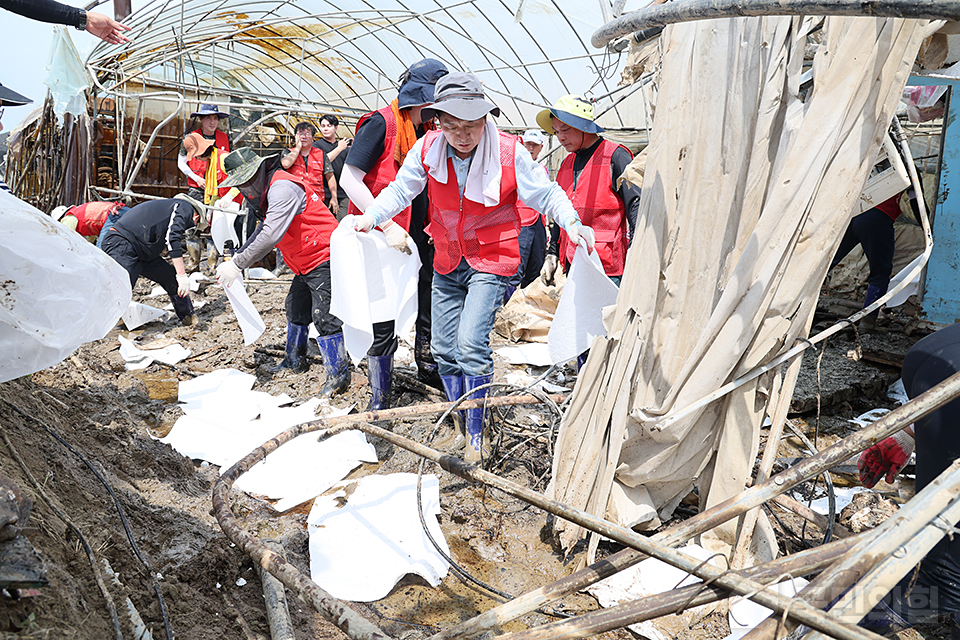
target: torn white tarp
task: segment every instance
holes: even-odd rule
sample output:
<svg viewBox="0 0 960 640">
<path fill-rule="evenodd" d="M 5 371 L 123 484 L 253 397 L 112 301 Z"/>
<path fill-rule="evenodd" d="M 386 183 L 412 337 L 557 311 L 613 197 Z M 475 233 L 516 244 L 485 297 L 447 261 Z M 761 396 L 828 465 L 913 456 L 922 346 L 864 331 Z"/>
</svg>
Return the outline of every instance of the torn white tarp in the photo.
<svg viewBox="0 0 960 640">
<path fill-rule="evenodd" d="M 27 375 L 60 362 L 85 342 L 101 339 L 115 326 L 132 298 L 129 275 L 118 263 L 77 234 L 6 191 L 0 190 L 0 315 L 0 382 Z"/>
<path fill-rule="evenodd" d="M 369 602 L 385 597 L 400 578 L 409 573 L 419 574 L 432 586 L 437 586 L 446 574 L 449 565 L 432 545 L 424 532 L 417 510 L 417 475 L 410 473 L 368 476 L 360 480 L 351 495 L 342 492 L 316 498 L 308 518 L 311 579 L 334 597 L 354 601 Z M 440 510 L 438 477 L 424 474 L 422 481 L 422 514 L 432 537 L 447 556 L 450 552 L 438 521 Z"/>
<path fill-rule="evenodd" d="M 569 273 L 548 335 L 548 344 L 552 363 L 561 363 L 573 359 L 589 349 L 594 337 L 607 335 L 603 323 L 602 308 L 616 303 L 619 288 L 605 273 L 597 252 L 590 253 L 581 245 L 576 249 Z"/>
<path fill-rule="evenodd" d="M 820 287 L 870 172 L 929 23 L 901 19 L 764 17 L 693 21 L 666 27 L 655 124 L 651 134 L 637 225 L 615 311 L 610 318 L 607 337 L 595 339 L 559 433 L 553 468 L 551 498 L 628 526 L 647 509 L 656 509 L 663 519 L 697 483 L 701 509 L 714 506 L 745 490 L 759 447 L 760 424 L 792 398 L 793 380 L 781 384 L 780 369 L 753 378 L 703 409 L 683 410 L 796 345 L 809 331 Z M 777 551 L 771 528 L 761 516 L 751 559 L 769 558 Z M 813 61 L 811 90 L 799 94 L 808 34 L 816 30 L 821 41 Z M 736 522 L 729 522 L 701 536 L 701 544 L 720 551 L 735 540 Z M 562 543 L 569 547 L 581 537 L 580 527 L 558 520 Z"/>
<path fill-rule="evenodd" d="M 244 286 L 243 280 L 238 278 L 228 286 L 223 287 L 232 308 L 240 326 L 244 340 L 244 345 L 251 345 L 265 330 L 265 324 L 259 313 L 251 302 Z"/>
<path fill-rule="evenodd" d="M 359 233 L 353 229 L 350 218 L 345 218 L 331 236 L 331 255 L 330 264 L 332 284 L 330 312 L 342 321 L 345 346 L 355 364 L 364 358 L 373 341 L 373 323 L 396 320 L 395 335 L 407 335 L 416 318 L 418 273 L 421 265 L 417 248 L 408 236 L 407 241 L 409 255 L 392 248 L 388 245 L 382 232 Z"/>
<path fill-rule="evenodd" d="M 127 330 L 133 330 L 143 325 L 158 319 L 165 318 L 170 315 L 167 311 L 158 308 L 133 301 L 131 301 L 121 317 Z"/>
<path fill-rule="evenodd" d="M 288 395 L 275 396 L 250 390 L 256 379 L 251 375 L 228 369 L 215 371 L 192 380 L 180 382 L 179 395 L 184 414 L 162 440 L 184 455 L 217 464 L 224 471 L 262 444 L 290 427 L 315 419 L 320 400 L 312 399 L 296 407 L 282 407 L 292 401 Z M 360 431 L 348 431 L 318 443 L 316 433 L 308 433 L 286 443 L 239 478 L 234 486 L 241 490 L 278 500 L 274 509 L 285 511 L 326 491 L 363 462 L 377 462 L 376 452 Z M 353 408 L 349 407 L 335 412 L 327 411 L 326 416 L 344 415 Z"/>
<path fill-rule="evenodd" d="M 67 113 L 77 116 L 86 113 L 87 99 L 85 92 L 91 85 L 86 68 L 65 26 L 57 25 L 54 30 L 46 69 L 49 73 L 43 82 L 50 90 L 53 101 L 55 114 L 62 119 Z"/>
<path fill-rule="evenodd" d="M 137 370 L 145 368 L 156 361 L 171 365 L 178 363 L 190 355 L 190 351 L 177 343 L 172 344 L 159 349 L 149 349 L 143 350 L 139 348 L 130 340 L 122 336 L 118 336 L 120 344 L 120 354 L 126 363 L 126 370 Z"/>
</svg>

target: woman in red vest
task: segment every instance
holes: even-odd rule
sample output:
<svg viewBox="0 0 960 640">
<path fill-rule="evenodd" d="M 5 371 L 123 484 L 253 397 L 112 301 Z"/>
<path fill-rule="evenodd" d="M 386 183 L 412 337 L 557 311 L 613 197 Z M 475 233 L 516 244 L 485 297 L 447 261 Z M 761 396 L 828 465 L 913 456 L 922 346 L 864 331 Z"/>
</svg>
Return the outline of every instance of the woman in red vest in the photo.
<svg viewBox="0 0 960 640">
<path fill-rule="evenodd" d="M 295 275 L 285 302 L 287 321 L 287 353 L 288 367 L 296 371 L 305 371 L 307 367 L 306 355 L 309 323 L 313 322 L 319 334 L 318 342 L 327 376 L 321 395 L 340 393 L 347 389 L 350 379 L 341 321 L 331 314 L 330 237 L 338 222 L 323 202 L 323 191 L 317 192 L 305 181 L 283 170 L 276 155 L 262 158 L 245 146 L 227 155 L 224 160 L 224 167 L 229 177 L 225 182 L 226 186 L 237 187 L 253 208 L 264 212 L 263 221 L 244 245 L 234 255 L 232 259 L 221 263 L 217 270 L 217 281 L 225 287 L 241 277 L 243 269 L 250 267 L 276 247 L 282 251 L 286 263 Z"/>
<path fill-rule="evenodd" d="M 354 222 L 355 228 L 366 232 L 402 211 L 425 187 L 429 194 L 429 221 L 427 231 L 435 244 L 432 292 L 432 349 L 447 396 L 452 400 L 472 391 L 471 398 L 483 398 L 494 374 L 489 335 L 508 280 L 518 269 L 520 258 L 518 238 L 521 222 L 515 205 L 518 197 L 531 207 L 554 218 L 572 238 L 583 238 L 592 251 L 593 231 L 582 225 L 568 198 L 556 184 L 550 182 L 515 136 L 500 133 L 486 114 L 499 115 L 499 109 L 485 98 L 481 83 L 474 74 L 451 73 L 439 79 L 430 110 L 439 114 L 441 131 L 428 132 L 408 153 L 393 183 L 389 184 Z M 480 463 L 484 409 L 466 410 L 467 442 L 465 460 Z"/>
</svg>

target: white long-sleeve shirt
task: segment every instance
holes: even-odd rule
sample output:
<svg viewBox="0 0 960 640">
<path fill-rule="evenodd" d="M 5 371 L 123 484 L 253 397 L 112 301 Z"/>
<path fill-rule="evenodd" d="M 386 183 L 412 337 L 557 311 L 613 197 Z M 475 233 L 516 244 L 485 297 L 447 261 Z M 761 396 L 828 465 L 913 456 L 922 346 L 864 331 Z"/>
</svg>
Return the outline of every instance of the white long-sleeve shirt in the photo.
<svg viewBox="0 0 960 640">
<path fill-rule="evenodd" d="M 550 216 L 565 228 L 575 222 L 580 223 L 579 217 L 568 197 L 558 184 L 550 181 L 543 169 L 517 141 L 514 158 L 518 198 L 531 208 Z M 365 212 L 375 217 L 378 226 L 410 205 L 412 201 L 427 185 L 428 175 L 421 158 L 424 139 L 420 138 L 407 154 L 394 181 L 382 190 Z M 461 197 L 463 193 L 472 158 L 461 159 L 455 155 L 453 147 L 447 144 L 447 155 L 452 159 Z"/>
</svg>

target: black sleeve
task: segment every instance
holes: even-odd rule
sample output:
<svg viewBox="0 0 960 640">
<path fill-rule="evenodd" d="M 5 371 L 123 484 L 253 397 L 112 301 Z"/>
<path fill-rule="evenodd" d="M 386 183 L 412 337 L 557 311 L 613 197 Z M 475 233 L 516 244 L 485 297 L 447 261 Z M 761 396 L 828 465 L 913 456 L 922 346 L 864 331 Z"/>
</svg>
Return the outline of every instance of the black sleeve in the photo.
<svg viewBox="0 0 960 640">
<path fill-rule="evenodd" d="M 170 222 L 170 226 L 167 235 L 167 248 L 171 258 L 179 258 L 183 256 L 182 245 L 182 240 L 187 229 L 194 227 L 194 208 L 184 200 L 172 200 L 174 210 Z"/>
<path fill-rule="evenodd" d="M 349 148 L 345 163 L 355 167 L 366 173 L 372 169 L 384 151 L 384 141 L 386 133 L 386 124 L 382 115 L 375 113 L 362 124 L 356 133 L 353 143 Z"/>
<path fill-rule="evenodd" d="M 80 21 L 81 9 L 60 3 L 53 0 L 0 0 L 0 7 L 22 16 L 35 20 L 48 23 L 61 24 L 77 27 Z"/>
<path fill-rule="evenodd" d="M 624 181 L 617 191 L 618 196 L 624 204 L 627 219 L 629 235 L 629 240 L 631 244 L 635 234 L 641 191 L 639 187 Z M 616 181 L 633 159 L 630 153 L 624 147 L 619 147 L 613 154 L 611 161 L 612 182 L 616 186 Z"/>
<path fill-rule="evenodd" d="M 550 221 L 550 237 L 547 250 L 547 255 L 559 256 L 559 246 L 561 227 L 554 221 Z"/>
</svg>

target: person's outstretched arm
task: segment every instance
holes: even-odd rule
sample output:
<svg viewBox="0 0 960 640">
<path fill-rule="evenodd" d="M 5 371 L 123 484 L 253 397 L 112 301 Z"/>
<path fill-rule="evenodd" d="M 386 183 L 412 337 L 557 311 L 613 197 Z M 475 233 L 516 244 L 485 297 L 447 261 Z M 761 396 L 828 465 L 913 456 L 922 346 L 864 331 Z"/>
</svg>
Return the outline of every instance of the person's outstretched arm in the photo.
<svg viewBox="0 0 960 640">
<path fill-rule="evenodd" d="M 119 44 L 130 40 L 122 34 L 127 31 L 131 28 L 103 14 L 92 12 L 84 12 L 81 8 L 75 7 L 51 0 L 0 0 L 0 7 L 22 16 L 35 20 L 55 24 L 61 24 L 81 28 L 81 22 L 85 14 L 85 24 L 83 28 L 90 33 L 111 44 Z"/>
</svg>

